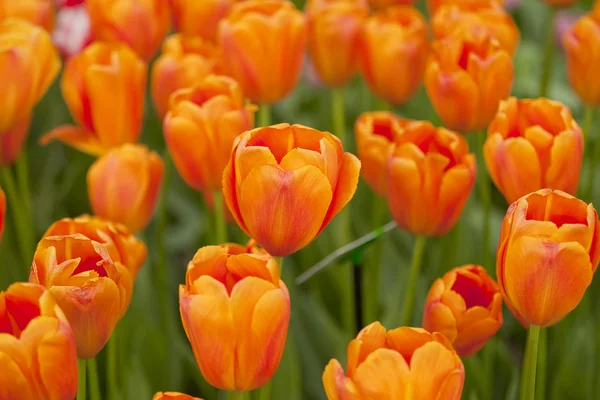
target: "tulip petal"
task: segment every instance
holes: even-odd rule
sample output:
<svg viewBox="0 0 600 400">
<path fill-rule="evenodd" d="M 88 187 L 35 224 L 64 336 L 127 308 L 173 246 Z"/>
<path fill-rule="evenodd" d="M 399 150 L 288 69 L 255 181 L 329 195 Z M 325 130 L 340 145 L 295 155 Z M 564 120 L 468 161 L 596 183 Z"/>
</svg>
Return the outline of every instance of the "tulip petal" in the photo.
<svg viewBox="0 0 600 400">
<path fill-rule="evenodd" d="M 361 164 L 357 157 L 350 153 L 344 153 L 342 159 L 337 186 L 334 188 L 333 199 L 319 232 L 350 202 L 356 191 L 360 174 Z"/>
<path fill-rule="evenodd" d="M 476 353 L 483 347 L 492 336 L 494 336 L 501 326 L 501 322 L 493 318 L 483 318 L 485 319 L 480 319 L 469 325 L 464 324 L 460 327 L 462 328 L 460 335 L 453 342 L 453 346 L 459 355 L 464 358 Z"/>
<path fill-rule="evenodd" d="M 0 336 L 0 364 L 2 367 L 2 372 L 0 375 L 0 399 L 33 399 L 32 387 L 31 387 L 22 368 L 26 368 L 27 363 L 24 359 L 20 368 L 18 361 L 15 360 L 5 352 L 6 345 L 8 344 L 2 336 Z M 21 345 L 16 341 L 10 345 L 17 347 Z M 12 336 L 10 339 L 14 339 Z"/>
<path fill-rule="evenodd" d="M 349 343 L 347 354 L 347 375 L 351 378 L 353 378 L 357 367 L 366 359 L 369 354 L 380 348 L 385 347 L 386 339 L 386 329 L 378 322 L 374 322 L 361 330 L 356 338 Z"/>
<path fill-rule="evenodd" d="M 458 332 L 456 319 L 449 307 L 442 303 L 436 302 L 426 307 L 423 319 L 423 327 L 430 332 L 439 332 L 443 334 L 452 342 L 457 339 Z"/>
<path fill-rule="evenodd" d="M 464 371 L 460 370 L 452 373 L 446 378 L 438 392 L 434 400 L 460 400 L 462 394 L 464 383 Z"/>
<path fill-rule="evenodd" d="M 583 143 L 581 131 L 577 130 L 568 130 L 563 132 L 554 138 L 554 143 L 551 152 L 550 166 L 546 172 L 546 177 L 547 186 L 554 189 L 559 189 L 575 196 L 578 187 L 581 167 L 583 150 Z"/>
<path fill-rule="evenodd" d="M 411 378 L 409 368 L 404 358 L 398 352 L 388 349 L 379 349 L 370 354 L 362 364 L 358 366 L 353 380 L 359 391 L 364 398 L 382 400 L 395 400 L 414 399 L 408 393 L 407 388 Z"/>
<path fill-rule="evenodd" d="M 360 395 L 351 379 L 345 376 L 344 377 L 344 372 L 340 364 L 337 360 L 333 359 L 327 365 L 323 374 L 322 379 L 326 394 L 328 400 L 361 400 Z"/>
<path fill-rule="evenodd" d="M 59 140 L 85 153 L 95 156 L 99 156 L 105 153 L 109 149 L 101 144 L 96 134 L 74 125 L 62 125 L 43 135 L 40 140 L 41 145 L 45 145 L 54 140 Z"/>
<path fill-rule="evenodd" d="M 458 356 L 451 350 L 436 342 L 429 342 L 415 350 L 410 363 L 413 400 L 427 400 L 435 398 L 438 393 L 444 384 L 447 377 L 457 369 L 459 362 Z M 452 400 L 452 398 L 447 399 Z"/>
</svg>

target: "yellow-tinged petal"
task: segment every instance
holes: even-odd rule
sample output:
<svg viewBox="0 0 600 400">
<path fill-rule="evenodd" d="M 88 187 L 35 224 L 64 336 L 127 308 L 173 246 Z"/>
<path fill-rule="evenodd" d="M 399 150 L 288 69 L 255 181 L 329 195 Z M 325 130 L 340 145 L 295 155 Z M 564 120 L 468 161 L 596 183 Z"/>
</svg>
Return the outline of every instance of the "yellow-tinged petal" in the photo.
<svg viewBox="0 0 600 400">
<path fill-rule="evenodd" d="M 369 355 L 364 362 L 359 365 L 353 380 L 362 396 L 380 400 L 405 400 L 413 398 L 408 392 L 407 387 L 407 383 L 410 379 L 411 372 L 407 363 L 402 355 L 395 351 L 388 349 L 378 349 Z"/>
</svg>

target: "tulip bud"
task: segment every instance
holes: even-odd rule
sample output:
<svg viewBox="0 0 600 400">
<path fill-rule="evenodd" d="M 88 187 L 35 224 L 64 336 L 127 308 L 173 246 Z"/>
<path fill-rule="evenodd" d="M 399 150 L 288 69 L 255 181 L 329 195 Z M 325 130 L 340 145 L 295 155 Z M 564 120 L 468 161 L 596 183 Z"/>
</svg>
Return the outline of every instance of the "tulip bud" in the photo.
<svg viewBox="0 0 600 400">
<path fill-rule="evenodd" d="M 24 20 L 41 27 L 50 32 L 52 30 L 54 23 L 54 0 L 0 0 L 0 20 L 4 20 L 10 18 L 18 18 Z"/>
<path fill-rule="evenodd" d="M 36 399 L 63 400 L 75 398 L 78 386 L 78 374 L 77 353 L 73 332 L 65 316 L 49 292 L 39 285 L 28 283 L 14 283 L 4 292 L 0 292 L 0 360 L 2 360 L 2 372 L 0 376 L 0 399 L 6 400 L 19 399 Z"/>
<path fill-rule="evenodd" d="M 447 339 L 440 333 L 431 333 L 419 328 L 402 327 L 388 331 L 377 321 L 361 330 L 356 338 L 350 342 L 348 349 L 347 366 L 345 375 L 341 364 L 333 358 L 326 367 L 322 378 L 327 398 L 331 400 L 350 399 L 397 399 L 428 400 L 433 399 L 460 400 L 465 376 L 463 364 Z"/>
<path fill-rule="evenodd" d="M 203 38 L 209 41 L 215 42 L 217 38 L 218 26 L 220 21 L 227 16 L 235 2 L 240 0 L 170 0 L 176 30 L 186 36 Z"/>
<path fill-rule="evenodd" d="M 159 114 L 163 119 L 168 110 L 169 99 L 172 94 L 179 89 L 192 87 L 210 74 L 217 72 L 218 62 L 217 48 L 210 43 L 198 37 L 187 37 L 177 34 L 167 38 L 163 44 L 161 56 L 156 60 L 152 72 L 152 95 L 154 103 Z"/>
<path fill-rule="evenodd" d="M 223 173 L 223 194 L 238 225 L 261 246 L 274 256 L 287 256 L 309 244 L 352 198 L 356 189 L 360 170 L 360 162 L 354 155 L 344 152 L 340 140 L 329 133 L 299 125 L 279 124 L 246 132 L 236 139 L 229 163 Z"/>
<path fill-rule="evenodd" d="M 109 152 L 97 160 L 90 168 L 87 175 L 88 195 L 93 212 L 97 215 L 112 221 L 124 224 L 131 232 L 136 233 L 144 229 L 151 220 L 158 198 L 159 191 L 163 175 L 163 162 L 159 155 L 149 150 L 146 146 L 126 144 Z"/>
<path fill-rule="evenodd" d="M 426 21 L 417 9 L 410 6 L 394 6 L 377 12 L 366 20 L 363 26 L 359 63 L 366 82 L 376 95 L 389 102 L 396 105 L 404 103 L 410 98 L 422 83 L 429 47 L 428 31 Z"/>
<path fill-rule="evenodd" d="M 202 399 L 185 394 L 176 392 L 158 392 L 154 395 L 152 400 L 202 400 Z"/>
<path fill-rule="evenodd" d="M 11 129 L 0 136 L 0 166 L 10 166 L 17 160 L 21 152 L 23 146 L 28 136 L 31 121 L 31 117 L 27 116 L 21 121 L 16 123 Z"/>
<path fill-rule="evenodd" d="M 427 121 L 411 121 L 406 123 L 403 134 L 397 137 L 395 149 L 388 159 L 387 174 L 387 199 L 392 214 L 399 226 L 413 234 L 431 236 L 442 236 L 454 226 L 462 211 L 475 182 L 476 172 L 476 163 L 474 154 L 470 153 L 467 142 L 461 135 L 443 128 L 435 128 Z"/>
<path fill-rule="evenodd" d="M 496 262 L 498 282 L 507 306 L 526 328 L 530 324 L 546 327 L 556 324 L 578 305 L 591 281 L 600 260 L 599 234 L 600 226 L 597 213 L 592 204 L 588 204 L 560 190 L 542 189 L 521 198 L 510 206 L 502 224 Z"/>
<path fill-rule="evenodd" d="M 57 138 L 79 150 L 94 155 L 101 155 L 122 144 L 136 142 L 142 127 L 147 67 L 126 45 L 96 42 L 86 48 L 79 54 L 69 59 L 62 77 L 61 85 L 62 93 L 73 118 L 80 126 L 63 125 L 44 135 L 41 140 L 43 145 Z"/>
<path fill-rule="evenodd" d="M 460 357 L 467 357 L 479 351 L 491 337 L 495 335 L 502 325 L 503 321 L 502 312 L 502 296 L 498 285 L 486 272 L 483 267 L 472 265 L 466 265 L 453 269 L 434 282 L 426 299 L 423 320 L 423 327 L 429 331 L 442 333 L 450 341 Z"/>
<path fill-rule="evenodd" d="M 269 381 L 277 369 L 284 349 L 290 316 L 290 302 L 288 290 L 281 278 L 278 264 L 270 255 L 259 249 L 232 244 L 200 248 L 187 268 L 185 285 L 179 287 L 180 309 L 183 325 L 202 374 L 208 383 L 220 389 L 248 391 L 261 387 Z"/>
<path fill-rule="evenodd" d="M 4 192 L 1 187 L 0 190 L 0 240 L 1 240 L 4 228 L 5 221 L 6 205 L 6 197 Z"/>
<path fill-rule="evenodd" d="M 583 155 L 583 136 L 580 128 L 572 116 L 568 108 L 561 103 L 543 98 L 520 100 L 512 97 L 501 103 L 497 113 L 488 128 L 488 136 L 484 146 L 485 160 L 492 180 L 505 197 L 508 203 L 512 203 L 524 195 L 543 188 L 559 189 L 574 195 L 577 191 Z"/>
<path fill-rule="evenodd" d="M 247 0 L 233 6 L 230 14 L 219 24 L 218 41 L 222 53 L 225 72 L 239 82 L 245 95 L 253 101 L 259 103 L 273 103 L 282 99 L 294 89 L 300 76 L 307 39 L 304 16 L 288 0 Z"/>
<path fill-rule="evenodd" d="M 369 4 L 373 9 L 378 10 L 382 9 L 399 5 L 413 5 L 414 1 L 415 0 L 369 0 Z"/>
</svg>

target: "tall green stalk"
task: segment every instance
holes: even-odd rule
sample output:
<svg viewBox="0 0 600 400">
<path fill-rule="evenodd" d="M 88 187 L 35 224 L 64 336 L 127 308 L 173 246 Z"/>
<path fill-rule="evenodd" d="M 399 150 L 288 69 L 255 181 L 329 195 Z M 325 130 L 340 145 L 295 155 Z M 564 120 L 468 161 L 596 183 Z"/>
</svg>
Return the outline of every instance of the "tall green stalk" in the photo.
<svg viewBox="0 0 600 400">
<path fill-rule="evenodd" d="M 480 198 L 483 208 L 483 232 L 482 236 L 483 246 L 482 245 L 483 251 L 482 264 L 489 274 L 493 274 L 494 264 L 493 266 L 492 255 L 490 249 L 490 230 L 491 196 L 491 182 L 484 158 L 484 153 L 483 149 L 486 136 L 486 132 L 476 133 L 476 146 L 475 153 L 478 160 L 478 183 L 480 194 Z"/>
<path fill-rule="evenodd" d="M 247 400 L 248 398 L 247 393 L 248 395 L 248 392 L 242 391 L 230 391 L 228 394 L 228 399 L 231 400 Z"/>
<path fill-rule="evenodd" d="M 530 325 L 527 340 L 525 355 L 523 362 L 522 376 L 521 381 L 520 400 L 534 400 L 535 398 L 536 370 L 538 353 L 538 347 L 540 331 L 540 327 L 535 325 Z"/>
<path fill-rule="evenodd" d="M 107 379 L 108 397 L 111 399 L 116 399 L 118 395 L 117 370 L 118 342 L 118 333 L 116 327 L 112 335 L 107 344 Z"/>
<path fill-rule="evenodd" d="M 541 400 L 546 400 L 546 393 L 547 371 L 547 329 L 542 329 L 539 335 L 539 339 L 537 365 L 538 363 L 537 372 L 536 385 L 537 389 L 536 394 L 536 399 Z"/>
<path fill-rule="evenodd" d="M 589 169 L 587 177 L 588 178 L 584 188 L 583 198 L 587 201 L 592 201 L 594 197 L 595 191 L 594 178 L 596 177 L 595 170 L 597 169 L 598 157 L 600 157 L 600 138 L 597 134 L 596 137 L 592 137 L 591 133 L 594 119 L 595 107 L 588 105 L 585 108 L 585 116 L 583 130 L 585 141 L 591 146 L 591 152 L 587 153 L 592 155 L 588 157 L 589 163 Z"/>
<path fill-rule="evenodd" d="M 540 97 L 546 97 L 550 80 L 554 50 L 554 22 L 556 11 L 556 7 L 551 7 L 548 16 L 548 20 L 546 24 L 546 38 L 543 62 L 543 71 L 541 76 L 540 87 Z"/>
<path fill-rule="evenodd" d="M 87 366 L 89 378 L 89 389 L 90 397 L 89 395 L 90 400 L 102 400 L 100 389 L 97 364 L 96 357 L 91 359 L 87 360 Z"/>
<path fill-rule="evenodd" d="M 379 314 L 380 308 L 379 299 L 380 287 L 379 289 L 381 255 L 382 255 L 384 240 L 378 240 L 370 247 L 365 264 L 362 269 L 362 283 L 363 287 L 362 292 L 364 322 L 367 324 L 371 323 L 379 319 Z M 371 219 L 375 226 L 379 226 L 385 222 L 388 208 L 387 203 L 382 199 L 374 195 Z"/>
<path fill-rule="evenodd" d="M 28 224 L 33 231 L 34 223 L 32 214 L 31 199 L 31 195 L 29 179 L 29 169 L 27 159 L 27 154 L 25 150 L 23 150 L 20 155 L 16 163 L 16 171 L 19 190 L 21 194 L 21 198 L 26 215 L 26 219 Z M 34 240 L 36 239 L 32 238 Z"/>
<path fill-rule="evenodd" d="M 86 360 L 78 359 L 78 385 L 77 400 L 86 400 L 86 377 L 87 373 L 86 366 Z"/>
<path fill-rule="evenodd" d="M 220 190 L 216 190 L 213 194 L 214 198 L 215 210 L 215 237 L 214 239 L 217 244 L 227 243 L 228 238 L 227 231 L 227 225 L 225 215 L 225 211 L 223 203 L 223 195 Z"/>
<path fill-rule="evenodd" d="M 172 166 L 172 162 L 170 154 L 166 148 L 163 154 L 164 166 L 164 176 L 161 191 L 160 201 L 158 206 L 157 215 L 158 220 L 156 225 L 157 261 L 154 267 L 155 276 L 154 277 L 161 309 L 161 321 L 167 324 L 169 312 L 167 290 L 168 292 L 168 259 L 165 238 L 167 237 L 168 219 L 168 191 L 170 183 L 170 178 Z"/>
<path fill-rule="evenodd" d="M 403 305 L 402 326 L 407 326 L 411 325 L 416 285 L 418 278 L 423 257 L 426 239 L 424 236 L 417 236 L 415 239 L 411 264 L 410 276 L 405 292 Z"/>
<path fill-rule="evenodd" d="M 270 105 L 268 104 L 261 104 L 259 108 L 259 112 L 258 125 L 260 127 L 270 126 L 271 124 L 271 112 Z"/>
</svg>

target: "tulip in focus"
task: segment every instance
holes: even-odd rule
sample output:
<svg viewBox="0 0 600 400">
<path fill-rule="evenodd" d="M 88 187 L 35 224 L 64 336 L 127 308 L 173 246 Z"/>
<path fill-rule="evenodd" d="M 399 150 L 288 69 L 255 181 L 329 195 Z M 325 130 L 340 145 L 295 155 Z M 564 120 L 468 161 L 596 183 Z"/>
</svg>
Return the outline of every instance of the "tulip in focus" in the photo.
<svg viewBox="0 0 600 400">
<path fill-rule="evenodd" d="M 369 0 L 369 4 L 372 8 L 377 10 L 395 6 L 400 5 L 412 5 L 414 2 L 414 0 Z"/>
<path fill-rule="evenodd" d="M 163 162 L 159 155 L 142 145 L 136 145 L 126 144 L 109 152 L 93 163 L 87 174 L 88 195 L 92 211 L 99 216 L 123 224 L 133 233 L 137 233 L 146 227 L 150 221 L 154 212 L 158 197 L 163 175 Z"/>
<path fill-rule="evenodd" d="M 0 0 L 0 20 L 4 20 L 10 18 L 16 18 L 24 20 L 41 27 L 48 31 L 52 30 L 54 23 L 54 0 Z"/>
<path fill-rule="evenodd" d="M 71 400 L 75 398 L 78 386 L 78 374 L 77 353 L 73 332 L 65 316 L 49 292 L 39 285 L 28 283 L 14 283 L 4 292 L 0 292 L 0 357 L 2 368 L 0 376 L 0 399 L 5 400 L 37 399 L 54 400 Z"/>
<path fill-rule="evenodd" d="M 153 396 L 152 400 L 202 400 L 202 399 L 185 394 L 176 392 L 158 392 Z"/>
<path fill-rule="evenodd" d="M 496 275 L 507 306 L 526 328 L 531 324 L 544 328 L 557 323 L 578 305 L 591 281 L 600 260 L 600 251 L 599 242 L 600 224 L 597 213 L 592 204 L 588 204 L 560 190 L 542 189 L 521 198 L 510 206 L 502 224 L 496 262 Z"/>
<path fill-rule="evenodd" d="M 467 142 L 461 135 L 443 128 L 436 128 L 426 121 L 410 121 L 405 125 L 403 134 L 397 137 L 395 149 L 388 159 L 387 174 L 387 198 L 392 215 L 400 227 L 416 235 L 433 236 L 441 236 L 448 232 L 458 220 L 475 182 L 476 172 L 476 163 L 474 154 L 470 153 Z"/>
<path fill-rule="evenodd" d="M 453 269 L 434 282 L 425 301 L 425 308 L 423 318 L 423 327 L 430 332 L 440 332 L 450 341 L 460 357 L 467 357 L 479 351 L 491 337 L 495 335 L 502 325 L 503 321 L 502 310 L 502 296 L 498 285 L 486 272 L 481 266 L 466 265 Z"/>
<path fill-rule="evenodd" d="M 26 117 L 25 119 L 17 123 L 10 129 L 2 135 L 0 135 L 0 167 L 9 166 L 16 162 L 19 156 L 28 136 L 31 121 L 31 117 Z"/>
<path fill-rule="evenodd" d="M 340 363 L 333 358 L 326 367 L 322 378 L 328 400 L 363 399 L 394 400 L 406 399 L 415 400 L 430 400 L 434 399 L 457 400 L 461 398 L 465 375 L 463 364 L 448 340 L 440 333 L 431 333 L 419 328 L 401 327 L 388 331 L 377 321 L 361 330 L 356 338 L 348 346 L 347 368 L 345 373 Z"/>
<path fill-rule="evenodd" d="M 307 39 L 304 15 L 288 0 L 247 0 L 235 5 L 227 18 L 223 19 L 219 27 L 218 40 L 222 54 L 225 72 L 239 82 L 245 95 L 256 103 L 269 104 L 281 100 L 294 89 L 298 81 L 302 67 Z"/>
<path fill-rule="evenodd" d="M 193 37 L 200 37 L 212 42 L 216 42 L 219 22 L 226 17 L 237 0 L 170 0 L 170 4 L 173 12 L 174 22 L 177 31 L 186 36 Z"/>
<path fill-rule="evenodd" d="M 265 385 L 271 378 L 278 367 L 285 345 L 290 315 L 290 301 L 287 287 L 281 279 L 277 261 L 265 252 L 254 247 L 245 247 L 234 244 L 219 245 L 200 248 L 189 265 L 186 274 L 186 284 L 179 287 L 180 309 L 183 325 L 200 369 L 207 382 L 219 389 L 249 391 Z"/>
<path fill-rule="evenodd" d="M 7 206 L 6 201 L 6 197 L 4 192 L 1 187 L 0 190 L 0 240 L 1 240 L 4 229 L 5 220 L 6 206 Z"/>
<path fill-rule="evenodd" d="M 510 204 L 530 192 L 545 188 L 558 189 L 574 195 L 577 191 L 583 155 L 583 137 L 581 129 L 573 118 L 569 109 L 561 103 L 543 98 L 518 100 L 512 97 L 501 103 L 497 113 L 488 128 L 488 136 L 484 146 L 485 159 L 491 178 Z"/>
<path fill-rule="evenodd" d="M 428 31 L 426 21 L 416 8 L 409 6 L 394 6 L 377 12 L 366 20 L 363 26 L 359 63 L 364 77 L 370 88 L 377 96 L 394 105 L 403 104 L 412 96 L 422 83 L 429 47 Z"/>
<path fill-rule="evenodd" d="M 228 164 L 223 175 L 223 194 L 238 225 L 261 246 L 274 256 L 287 256 L 308 245 L 343 208 L 352 198 L 356 190 L 360 169 L 360 162 L 354 155 L 344 152 L 340 140 L 331 134 L 299 125 L 279 124 L 246 132 L 237 138 Z"/>
</svg>

